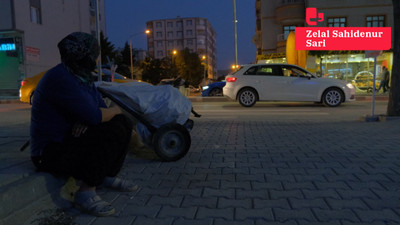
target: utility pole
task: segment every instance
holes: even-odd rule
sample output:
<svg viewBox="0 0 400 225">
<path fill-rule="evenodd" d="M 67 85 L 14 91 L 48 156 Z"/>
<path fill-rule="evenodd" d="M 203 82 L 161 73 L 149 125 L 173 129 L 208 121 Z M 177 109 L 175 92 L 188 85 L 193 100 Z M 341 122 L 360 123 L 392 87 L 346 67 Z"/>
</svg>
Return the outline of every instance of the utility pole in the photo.
<svg viewBox="0 0 400 225">
<path fill-rule="evenodd" d="M 237 41 L 237 21 L 238 23 L 236 16 L 236 0 L 233 0 L 233 9 L 234 25 L 234 43 L 235 59 L 235 64 L 236 68 L 238 64 L 238 58 Z"/>
<path fill-rule="evenodd" d="M 98 81 L 102 81 L 102 75 L 101 64 L 102 66 L 101 57 L 101 50 L 100 33 L 100 19 L 99 4 L 99 0 L 95 0 L 96 6 L 95 4 L 96 14 L 96 34 L 100 51 L 99 52 L 99 59 L 97 64 L 98 70 Z"/>
</svg>

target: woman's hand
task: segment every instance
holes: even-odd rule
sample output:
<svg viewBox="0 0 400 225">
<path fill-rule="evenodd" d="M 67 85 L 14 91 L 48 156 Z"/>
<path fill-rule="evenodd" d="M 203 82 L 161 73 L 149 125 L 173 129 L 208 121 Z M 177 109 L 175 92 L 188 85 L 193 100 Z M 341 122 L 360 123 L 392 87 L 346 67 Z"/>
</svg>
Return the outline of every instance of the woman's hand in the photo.
<svg viewBox="0 0 400 225">
<path fill-rule="evenodd" d="M 72 128 L 72 136 L 75 137 L 79 137 L 87 131 L 88 127 L 87 125 L 82 124 L 78 122 L 74 124 Z"/>
<path fill-rule="evenodd" d="M 121 114 L 123 113 L 120 107 L 116 105 L 112 105 L 108 108 L 100 108 L 100 109 L 102 113 L 102 122 L 106 122 L 110 120 L 116 115 Z"/>
</svg>

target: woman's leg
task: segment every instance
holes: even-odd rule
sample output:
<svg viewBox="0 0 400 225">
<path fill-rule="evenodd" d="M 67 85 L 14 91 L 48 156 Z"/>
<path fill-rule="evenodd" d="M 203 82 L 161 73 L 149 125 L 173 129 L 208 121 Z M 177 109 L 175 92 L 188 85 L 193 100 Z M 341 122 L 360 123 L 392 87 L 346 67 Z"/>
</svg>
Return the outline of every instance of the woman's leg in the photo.
<svg viewBox="0 0 400 225">
<path fill-rule="evenodd" d="M 90 127 L 84 134 L 77 138 L 69 137 L 64 143 L 53 143 L 47 146 L 43 153 L 42 162 L 44 170 L 52 173 L 68 176 L 73 176 L 77 179 L 81 180 L 90 186 L 97 186 L 101 184 L 106 176 L 116 176 L 120 170 L 127 154 L 127 149 L 133 126 L 131 121 L 126 117 L 122 115 L 117 115 L 111 120 L 96 126 Z"/>
</svg>

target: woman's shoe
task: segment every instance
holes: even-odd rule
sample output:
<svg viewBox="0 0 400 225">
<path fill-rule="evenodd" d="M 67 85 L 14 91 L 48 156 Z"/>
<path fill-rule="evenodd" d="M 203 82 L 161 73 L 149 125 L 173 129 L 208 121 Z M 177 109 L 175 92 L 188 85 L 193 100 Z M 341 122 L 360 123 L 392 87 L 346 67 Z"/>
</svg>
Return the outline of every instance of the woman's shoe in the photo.
<svg viewBox="0 0 400 225">
<path fill-rule="evenodd" d="M 88 198 L 87 200 L 82 203 L 79 203 L 75 202 L 75 207 L 81 211 L 89 214 L 92 215 L 101 217 L 113 215 L 115 213 L 115 209 L 111 206 L 111 204 L 101 199 L 100 196 L 96 195 L 96 196 Z"/>
</svg>

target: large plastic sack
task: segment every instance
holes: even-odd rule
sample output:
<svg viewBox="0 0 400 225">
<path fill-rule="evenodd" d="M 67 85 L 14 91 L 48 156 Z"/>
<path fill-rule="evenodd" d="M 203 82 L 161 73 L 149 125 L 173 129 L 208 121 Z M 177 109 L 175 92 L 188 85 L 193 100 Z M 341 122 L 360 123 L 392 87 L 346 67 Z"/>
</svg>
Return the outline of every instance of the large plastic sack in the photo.
<svg viewBox="0 0 400 225">
<path fill-rule="evenodd" d="M 192 104 L 190 100 L 179 92 L 179 90 L 169 85 L 164 85 L 154 86 L 150 84 L 141 82 L 115 83 L 105 82 L 101 82 L 96 85 L 101 89 L 117 97 L 128 106 L 133 109 L 154 127 L 157 128 L 165 124 L 172 123 L 178 123 L 182 125 L 188 120 L 192 109 Z M 151 134 L 147 127 L 141 123 L 137 123 L 137 131 L 143 141 L 147 144 L 151 144 Z"/>
</svg>

